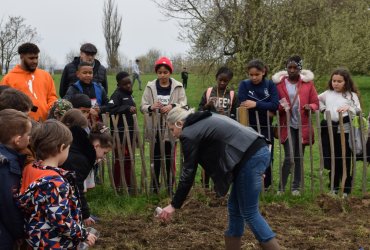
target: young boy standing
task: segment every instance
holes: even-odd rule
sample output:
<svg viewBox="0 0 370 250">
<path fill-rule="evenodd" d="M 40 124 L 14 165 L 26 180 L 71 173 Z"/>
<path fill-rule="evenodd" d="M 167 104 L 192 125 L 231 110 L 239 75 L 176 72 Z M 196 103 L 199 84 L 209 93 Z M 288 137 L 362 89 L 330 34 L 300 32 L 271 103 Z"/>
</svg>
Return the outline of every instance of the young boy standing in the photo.
<svg viewBox="0 0 370 250">
<path fill-rule="evenodd" d="M 107 107 L 108 107 L 109 113 L 114 115 L 118 115 L 118 127 L 122 145 L 126 143 L 122 141 L 123 139 L 124 124 L 123 121 L 122 114 L 126 115 L 128 126 L 130 132 L 131 142 L 133 138 L 134 124 L 132 115 L 137 113 L 135 101 L 132 95 L 133 91 L 132 87 L 132 83 L 128 73 L 123 71 L 116 74 L 117 87 L 111 97 Z M 125 159 L 124 163 L 125 173 L 125 180 L 129 188 L 131 185 L 131 162 L 128 149 L 126 145 L 124 153 Z M 121 174 L 120 171 L 118 152 L 115 152 L 116 156 L 115 158 L 114 175 L 114 179 L 116 187 L 121 187 L 122 185 L 120 177 Z"/>
<path fill-rule="evenodd" d="M 32 146 L 36 152 L 36 156 L 39 161 L 26 166 L 23 172 L 23 178 L 18 201 L 24 215 L 26 236 L 26 240 L 30 247 L 40 249 L 75 249 L 80 242 L 84 241 L 90 246 L 94 245 L 96 239 L 95 235 L 87 233 L 81 223 L 81 216 L 79 200 L 76 191 L 75 178 L 74 174 L 59 168 L 68 157 L 69 149 L 72 142 L 72 135 L 69 129 L 59 121 L 53 120 L 49 120 L 41 124 L 33 134 L 31 141 Z"/>
<path fill-rule="evenodd" d="M 85 94 L 90 97 L 92 107 L 99 113 L 105 113 L 105 106 L 109 101 L 105 90 L 101 84 L 93 81 L 93 66 L 90 64 L 85 62 L 81 62 L 78 67 L 77 73 L 76 73 L 79 80 L 68 88 L 67 92 L 64 98 L 70 101 L 75 94 L 81 93 Z"/>
<path fill-rule="evenodd" d="M 23 217 L 20 211 L 17 207 L 14 201 L 14 193 L 20 186 L 22 168 L 26 157 L 18 152 L 27 148 L 29 141 L 29 137 L 32 125 L 30 120 L 25 113 L 11 109 L 5 109 L 0 112 L 0 167 L 0 249 L 13 249 L 16 240 L 23 238 Z"/>
</svg>

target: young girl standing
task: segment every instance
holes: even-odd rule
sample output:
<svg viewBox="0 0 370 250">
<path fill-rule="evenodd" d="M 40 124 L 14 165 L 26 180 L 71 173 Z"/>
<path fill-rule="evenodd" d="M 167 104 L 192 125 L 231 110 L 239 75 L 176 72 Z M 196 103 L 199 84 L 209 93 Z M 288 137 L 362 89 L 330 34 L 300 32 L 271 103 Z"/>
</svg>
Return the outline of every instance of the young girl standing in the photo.
<svg viewBox="0 0 370 250">
<path fill-rule="evenodd" d="M 351 172 L 351 150 L 349 146 L 349 136 L 350 126 L 349 121 L 350 117 L 361 112 L 361 110 L 358 91 L 348 71 L 344 69 L 337 69 L 332 74 L 328 84 L 328 90 L 327 90 L 319 95 L 320 107 L 320 111 L 330 111 L 333 128 L 334 141 L 335 163 L 334 188 L 333 192 L 338 193 L 343 172 L 343 165 L 344 165 L 342 157 L 341 142 L 339 124 L 339 113 L 343 112 L 343 118 L 345 138 L 345 153 L 346 151 L 345 161 L 347 176 L 345 181 L 344 194 L 345 196 L 351 192 L 351 183 L 352 179 Z M 328 132 L 327 128 L 326 115 L 321 123 L 322 131 L 322 141 L 324 148 L 324 164 L 326 169 L 331 169 L 330 148 Z M 331 172 L 329 172 L 330 183 L 331 181 Z"/>
<path fill-rule="evenodd" d="M 228 86 L 233 77 L 233 73 L 228 67 L 222 67 L 217 70 L 216 76 L 216 81 L 217 85 L 213 87 L 209 87 L 204 93 L 199 104 L 198 110 L 201 111 L 209 110 L 209 111 L 225 115 L 233 119 L 236 119 L 236 109 L 238 105 L 238 100 L 234 90 L 231 90 Z M 207 172 L 204 171 L 204 174 L 202 174 L 202 179 L 201 181 L 205 188 L 209 188 L 209 183 L 210 177 Z"/>
<path fill-rule="evenodd" d="M 23 211 L 25 223 L 26 240 L 30 247 L 40 249 L 75 249 L 80 242 L 84 241 L 90 246 L 94 245 L 97 236 L 88 233 L 82 225 L 80 207 L 75 180 L 74 174 L 59 168 L 68 157 L 69 149 L 72 142 L 72 135 L 68 128 L 60 122 L 55 120 L 48 120 L 40 125 L 33 134 L 31 140 L 31 144 L 36 153 L 36 156 L 39 161 L 26 166 L 22 175 L 23 180 L 18 199 L 20 207 Z"/>
<path fill-rule="evenodd" d="M 272 78 L 277 85 L 280 105 L 279 104 L 280 126 L 280 141 L 284 146 L 284 150 L 285 156 L 282 168 L 282 178 L 279 185 L 279 191 L 284 193 L 288 177 L 290 173 L 290 158 L 294 157 L 294 176 L 292 190 L 292 195 L 300 195 L 301 173 L 301 161 L 303 161 L 303 157 L 299 153 L 300 144 L 302 144 L 303 154 L 305 145 L 308 145 L 310 140 L 309 136 L 311 124 L 309 124 L 309 111 L 316 111 L 319 107 L 319 101 L 313 80 L 314 76 L 311 71 L 302 69 L 302 59 L 298 56 L 292 56 L 287 60 L 286 65 L 287 71 L 282 71 L 275 74 Z M 287 113 L 290 115 L 289 126 L 292 141 L 293 155 L 290 155 L 290 147 L 288 138 Z M 302 138 L 299 137 L 299 126 L 301 126 Z M 314 141 L 313 129 L 311 129 L 312 135 L 311 140 Z M 301 124 L 298 123 L 299 119 L 300 115 Z"/>
<path fill-rule="evenodd" d="M 217 85 L 213 87 L 210 87 L 205 91 L 199 104 L 198 110 L 201 111 L 208 110 L 217 113 L 225 115 L 231 118 L 236 119 L 236 108 L 238 105 L 238 100 L 236 95 L 234 91 L 229 88 L 228 86 L 233 77 L 233 73 L 228 67 L 222 67 L 218 69 L 216 75 L 216 79 Z"/>
<path fill-rule="evenodd" d="M 242 107 L 246 107 L 249 111 L 249 125 L 258 132 L 259 132 L 272 142 L 272 149 L 274 146 L 273 131 L 271 127 L 274 113 L 278 108 L 279 102 L 279 98 L 276 86 L 271 80 L 266 79 L 267 71 L 266 65 L 260 60 L 256 59 L 249 62 L 247 66 L 247 73 L 250 79 L 241 81 L 239 88 L 238 95 L 241 108 Z M 271 165 L 266 169 L 264 183 L 266 189 L 271 185 L 271 166 L 273 158 L 273 150 L 271 152 Z M 256 113 L 257 111 L 260 127 L 260 131 L 258 131 Z M 269 131 L 268 127 L 270 127 L 270 135 Z M 269 123 L 268 120 L 268 115 L 269 117 Z"/>
<path fill-rule="evenodd" d="M 145 138 L 150 141 L 155 137 L 154 152 L 154 163 L 155 181 L 153 181 L 152 185 L 154 192 L 158 193 L 157 186 L 154 184 L 157 183 L 159 188 L 159 180 L 161 165 L 161 159 L 160 140 L 158 131 L 152 131 L 156 126 L 152 122 L 151 116 L 153 115 L 153 112 L 157 112 L 161 115 L 157 118 L 162 120 L 162 115 L 167 115 L 170 110 L 177 106 L 181 107 L 187 105 L 187 100 L 184 89 L 181 83 L 170 77 L 173 71 L 172 63 L 168 57 L 160 57 L 155 63 L 155 71 L 158 78 L 148 83 L 144 90 L 142 98 L 140 110 L 143 113 L 149 114 L 149 116 L 145 116 L 146 121 Z M 168 133 L 167 124 L 163 122 L 160 129 L 164 135 L 164 147 L 166 162 L 166 172 L 168 183 L 165 184 L 170 188 L 174 182 L 170 183 L 170 175 L 172 171 L 171 168 L 171 158 L 174 158 L 171 154 L 172 149 Z"/>
</svg>

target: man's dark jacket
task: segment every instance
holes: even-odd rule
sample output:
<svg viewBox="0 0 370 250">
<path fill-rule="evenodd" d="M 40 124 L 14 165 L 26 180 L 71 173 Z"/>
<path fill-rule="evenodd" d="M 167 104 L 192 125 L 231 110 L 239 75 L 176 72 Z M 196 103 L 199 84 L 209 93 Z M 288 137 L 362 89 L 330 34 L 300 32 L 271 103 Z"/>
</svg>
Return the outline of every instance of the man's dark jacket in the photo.
<svg viewBox="0 0 370 250">
<path fill-rule="evenodd" d="M 65 66 L 64 70 L 63 71 L 60 83 L 59 94 L 62 99 L 65 95 L 67 91 L 69 86 L 73 84 L 79 80 L 76 75 L 77 70 L 78 66 L 80 63 L 80 57 L 75 57 L 73 61 Z M 101 84 L 103 84 L 102 85 L 106 91 L 106 93 L 108 93 L 108 89 L 107 76 L 106 68 L 103 66 L 101 64 L 97 59 L 94 59 L 93 76 L 93 82 L 97 82 Z"/>
</svg>

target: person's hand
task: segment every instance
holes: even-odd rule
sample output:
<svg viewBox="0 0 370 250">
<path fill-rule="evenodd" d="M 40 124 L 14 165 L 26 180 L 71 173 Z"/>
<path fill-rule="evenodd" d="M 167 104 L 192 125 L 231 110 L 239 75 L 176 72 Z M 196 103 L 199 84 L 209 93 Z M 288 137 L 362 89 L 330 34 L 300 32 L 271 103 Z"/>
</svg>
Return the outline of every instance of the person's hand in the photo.
<svg viewBox="0 0 370 250">
<path fill-rule="evenodd" d="M 163 105 L 161 102 L 158 101 L 154 102 L 151 106 L 151 110 L 161 109 Z"/>
<path fill-rule="evenodd" d="M 95 243 L 95 242 L 97 239 L 97 238 L 94 234 L 90 233 L 89 233 L 85 242 L 90 246 L 88 247 L 92 247 Z"/>
<path fill-rule="evenodd" d="M 285 111 L 288 111 L 290 108 L 289 104 L 286 99 L 285 97 L 279 100 L 280 105 L 284 108 Z"/>
<path fill-rule="evenodd" d="M 344 112 L 348 111 L 350 107 L 348 105 L 344 105 L 346 106 L 343 106 L 337 109 L 337 112 Z"/>
<path fill-rule="evenodd" d="M 90 217 L 86 219 L 84 219 L 84 225 L 88 227 L 93 225 L 94 223 L 95 225 L 95 220 Z"/>
<path fill-rule="evenodd" d="M 303 107 L 304 110 L 309 111 L 311 110 L 311 106 L 309 104 L 305 104 Z"/>
<path fill-rule="evenodd" d="M 163 106 L 160 110 L 161 113 L 163 114 L 167 113 L 172 109 L 172 105 L 170 103 L 169 105 Z"/>
<path fill-rule="evenodd" d="M 171 220 L 173 213 L 174 215 L 175 209 L 171 204 L 162 209 L 162 211 L 159 215 L 158 218 L 162 220 L 163 221 L 167 222 Z"/>
<path fill-rule="evenodd" d="M 91 108 L 90 111 L 90 115 L 93 117 L 98 117 L 100 109 L 98 108 L 100 107 L 93 107 L 95 108 Z"/>
<path fill-rule="evenodd" d="M 209 108 L 215 107 L 217 102 L 217 97 L 210 97 L 208 101 L 205 106 Z"/>
<path fill-rule="evenodd" d="M 245 107 L 248 109 L 251 109 L 256 107 L 256 102 L 251 100 L 247 100 L 243 102 L 239 105 Z"/>
<path fill-rule="evenodd" d="M 136 107 L 135 106 L 131 106 L 130 109 L 130 113 L 135 114 L 136 114 L 137 110 L 136 112 Z"/>
</svg>

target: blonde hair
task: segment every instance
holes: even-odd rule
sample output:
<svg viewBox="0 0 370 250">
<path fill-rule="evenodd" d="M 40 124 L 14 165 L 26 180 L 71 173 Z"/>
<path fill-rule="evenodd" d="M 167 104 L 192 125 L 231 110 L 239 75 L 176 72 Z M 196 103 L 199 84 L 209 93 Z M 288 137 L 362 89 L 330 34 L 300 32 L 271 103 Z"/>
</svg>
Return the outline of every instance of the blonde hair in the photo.
<svg viewBox="0 0 370 250">
<path fill-rule="evenodd" d="M 175 107 L 168 113 L 167 118 L 167 123 L 172 124 L 174 124 L 179 121 L 184 121 L 190 114 L 194 113 L 194 109 L 190 109 L 187 107 Z"/>
</svg>

